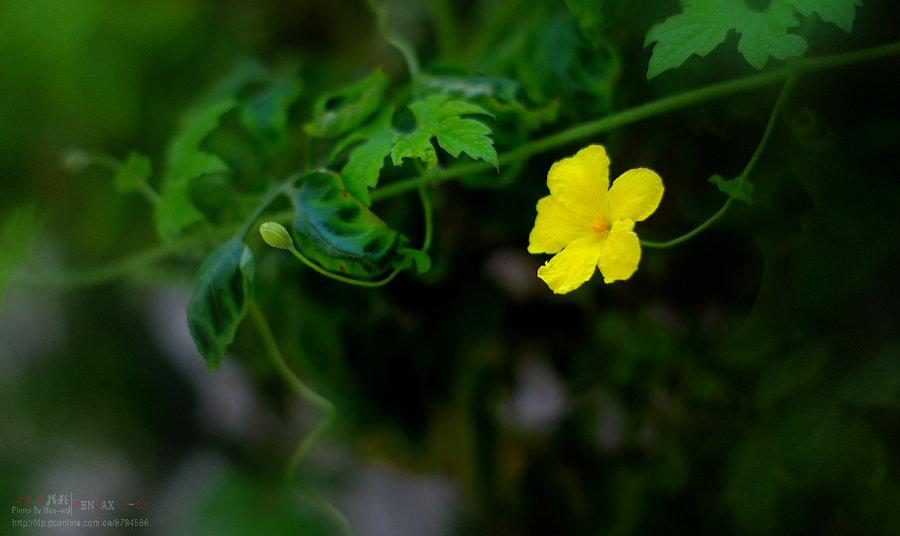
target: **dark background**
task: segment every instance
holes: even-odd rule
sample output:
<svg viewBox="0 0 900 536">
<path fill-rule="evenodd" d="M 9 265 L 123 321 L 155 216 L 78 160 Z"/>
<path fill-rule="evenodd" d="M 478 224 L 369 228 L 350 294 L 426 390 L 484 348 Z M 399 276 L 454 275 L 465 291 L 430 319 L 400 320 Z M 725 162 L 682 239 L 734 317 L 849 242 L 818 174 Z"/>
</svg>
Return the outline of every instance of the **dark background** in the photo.
<svg viewBox="0 0 900 536">
<path fill-rule="evenodd" d="M 725 198 L 706 178 L 739 174 L 760 140 L 779 89 L 772 86 L 680 110 L 534 156 L 504 188 L 483 187 L 489 177 L 446 183 L 435 191 L 434 268 L 424 275 L 403 274 L 383 289 L 360 289 L 324 279 L 285 256 L 257 247 L 258 297 L 291 367 L 338 406 L 338 423 L 301 463 L 300 481 L 341 508 L 359 535 L 542 534 L 896 534 L 900 529 L 900 288 L 898 281 L 900 170 L 900 59 L 892 58 L 805 75 L 790 96 L 753 175 L 754 204 L 736 203 L 714 227 L 674 249 L 646 249 L 634 278 L 607 287 L 598 277 L 567 296 L 553 296 L 533 274 L 544 259 L 524 249 L 550 164 L 590 143 L 605 143 L 612 158 L 612 176 L 642 165 L 659 171 L 667 189 L 659 211 L 636 229 L 646 240 L 666 240 L 688 231 L 715 211 Z M 282 477 L 292 450 L 320 418 L 274 374 L 250 325 L 242 326 L 221 370 L 208 375 L 187 331 L 184 313 L 197 267 L 207 251 L 201 248 L 89 287 L 7 287 L 0 310 L 0 494 L 7 508 L 26 495 L 69 493 L 85 498 L 147 501 L 152 534 L 330 534 L 334 528 L 314 501 Z M 105 265 L 156 245 L 152 209 L 138 195 L 121 195 L 102 168 L 69 173 L 60 162 L 72 146 L 122 157 L 135 148 L 159 162 L 184 110 L 240 60 L 251 56 L 269 65 L 300 64 L 305 88 L 291 121 L 301 126 L 317 93 L 354 81 L 383 63 L 397 87 L 408 81 L 402 57 L 379 36 L 375 17 L 362 1 L 260 2 L 184 0 L 0 1 L 0 218 L 31 201 L 46 222 L 30 257 L 43 271 L 62 272 Z M 413 42 L 426 69 L 457 68 L 520 81 L 525 100 L 537 108 L 559 98 L 559 119 L 533 132 L 497 122 L 494 137 L 501 154 L 533 138 L 669 94 L 753 72 L 735 51 L 736 35 L 708 56 L 647 82 L 643 36 L 651 25 L 677 12 L 677 2 L 613 2 L 601 49 L 586 41 L 564 2 L 472 1 L 452 3 L 456 43 L 434 25 L 430 3 L 394 1 L 388 18 L 393 29 Z M 798 28 L 810 44 L 809 56 L 842 52 L 895 41 L 900 13 L 892 1 L 865 0 L 849 36 L 813 17 Z M 379 207 L 417 234 L 414 194 Z M 33 533 L 91 534 L 49 529 Z"/>
</svg>

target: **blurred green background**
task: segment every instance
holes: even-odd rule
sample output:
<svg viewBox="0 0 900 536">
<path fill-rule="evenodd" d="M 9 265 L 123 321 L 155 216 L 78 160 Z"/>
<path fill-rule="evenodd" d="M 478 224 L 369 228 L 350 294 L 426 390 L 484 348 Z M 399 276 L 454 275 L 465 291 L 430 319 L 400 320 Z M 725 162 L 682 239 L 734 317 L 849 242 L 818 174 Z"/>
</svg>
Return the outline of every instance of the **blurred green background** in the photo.
<svg viewBox="0 0 900 536">
<path fill-rule="evenodd" d="M 715 211 L 723 199 L 706 177 L 739 174 L 763 133 L 778 88 L 741 94 L 648 120 L 532 158 L 506 188 L 485 188 L 482 180 L 449 183 L 434 192 L 436 223 L 432 272 L 402 275 L 384 289 L 364 290 L 325 280 L 284 256 L 258 250 L 259 299 L 291 366 L 338 406 L 338 424 L 301 463 L 300 481 L 342 510 L 359 535 L 573 534 L 898 534 L 900 527 L 900 286 L 895 276 L 900 250 L 900 108 L 900 60 L 893 58 L 805 76 L 791 96 L 755 172 L 755 204 L 734 206 L 712 229 L 671 250 L 646 250 L 634 279 L 607 287 L 597 277 L 572 295 L 554 297 L 533 274 L 543 260 L 524 251 L 550 163 L 596 141 L 608 146 L 614 176 L 634 166 L 653 167 L 668 188 L 659 212 L 637 229 L 646 240 L 665 240 L 684 233 Z M 207 250 L 199 249 L 98 285 L 74 288 L 6 288 L 0 308 L 0 487 L 7 508 L 21 496 L 68 492 L 85 499 L 144 500 L 149 506 L 149 534 L 332 534 L 336 529 L 316 502 L 282 477 L 292 450 L 320 418 L 276 377 L 249 326 L 242 327 L 220 371 L 206 375 L 184 323 L 194 275 Z M 376 19 L 363 1 L 63 0 L 0 0 L 0 218 L 33 201 L 46 224 L 31 252 L 32 263 L 52 272 L 98 267 L 156 245 L 152 208 L 139 196 L 119 195 L 105 169 L 67 172 L 62 159 L 73 146 L 121 157 L 136 148 L 158 162 L 184 111 L 239 62 L 251 57 L 271 66 L 299 66 L 306 89 L 290 120 L 301 126 L 317 93 L 353 81 L 383 63 L 397 85 L 407 81 L 403 59 L 378 33 Z M 585 39 L 563 1 L 404 2 L 389 2 L 389 25 L 414 43 L 426 70 L 457 69 L 518 80 L 528 101 L 538 107 L 559 98 L 560 118 L 535 133 L 500 125 L 494 130 L 500 154 L 527 139 L 669 94 L 753 71 L 734 51 L 734 42 L 647 83 L 644 33 L 679 8 L 674 1 L 606 2 L 608 16 L 600 49 Z M 816 56 L 896 41 L 900 8 L 889 0 L 864 0 L 850 36 L 811 18 L 800 26 Z M 87 530 L 13 529 L 11 534 L 95 534 Z M 433 23 L 443 4 L 457 24 Z"/>
</svg>

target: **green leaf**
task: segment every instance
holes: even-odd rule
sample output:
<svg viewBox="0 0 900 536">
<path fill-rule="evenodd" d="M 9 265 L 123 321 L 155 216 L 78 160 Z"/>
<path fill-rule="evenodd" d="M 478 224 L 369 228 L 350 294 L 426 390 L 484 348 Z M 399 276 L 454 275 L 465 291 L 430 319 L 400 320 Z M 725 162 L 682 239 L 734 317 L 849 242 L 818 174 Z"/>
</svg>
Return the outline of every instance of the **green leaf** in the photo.
<svg viewBox="0 0 900 536">
<path fill-rule="evenodd" d="M 293 227 L 299 250 L 329 271 L 356 276 L 371 277 L 379 275 L 393 268 L 405 268 L 417 261 L 411 250 L 405 250 L 407 239 L 390 228 L 365 206 L 347 192 L 339 175 L 331 171 L 315 170 L 299 179 L 290 195 L 296 210 Z"/>
<path fill-rule="evenodd" d="M 371 74 L 359 82 L 332 93 L 325 94 L 318 98 L 314 106 L 313 115 L 314 119 L 303 127 L 305 132 L 311 136 L 318 137 L 334 137 L 357 127 L 361 125 L 381 107 L 383 96 L 389 81 L 388 77 L 383 68 L 379 67 Z"/>
<path fill-rule="evenodd" d="M 243 109 L 241 115 L 241 122 L 255 137 L 262 139 L 273 139 L 280 142 L 284 140 L 287 134 L 288 113 L 290 107 L 301 93 L 302 85 L 298 79 L 291 78 L 275 82 L 247 104 Z"/>
<path fill-rule="evenodd" d="M 11 273 L 26 260 L 32 242 L 43 225 L 42 221 L 36 216 L 34 204 L 15 211 L 5 220 L 0 228 L 0 300 L 1 302 L 4 287 Z"/>
<path fill-rule="evenodd" d="M 815 11 L 825 20 L 832 21 L 843 29 L 849 30 L 854 13 L 853 6 L 859 0 L 772 0 L 763 11 L 752 10 L 743 0 L 695 0 L 687 2 L 683 13 L 671 17 L 663 22 L 652 27 L 646 36 L 645 45 L 655 43 L 646 76 L 652 78 L 669 69 L 680 67 L 693 53 L 703 57 L 724 41 L 729 31 L 734 30 L 741 35 L 737 49 L 754 68 L 762 69 L 770 56 L 782 60 L 788 57 L 802 55 L 807 47 L 806 41 L 798 35 L 789 34 L 788 30 L 800 24 L 795 14 L 798 9 L 804 16 Z"/>
<path fill-rule="evenodd" d="M 386 107 L 365 127 L 349 135 L 335 149 L 334 154 L 339 152 L 348 145 L 362 141 L 351 153 L 348 162 L 342 167 L 341 174 L 347 191 L 367 207 L 371 205 L 368 189 L 376 186 L 386 157 L 391 153 L 396 133 L 390 126 L 394 111 L 393 107 Z"/>
<path fill-rule="evenodd" d="M 712 176 L 708 180 L 709 182 L 717 185 L 719 189 L 733 199 L 747 203 L 752 204 L 752 200 L 753 184 L 741 178 L 727 179 L 717 174 Z"/>
<path fill-rule="evenodd" d="M 152 174 L 152 168 L 151 163 L 148 157 L 142 154 L 132 151 L 129 155 L 127 159 L 116 174 L 114 179 L 117 190 L 124 193 L 138 191 L 145 184 Z"/>
<path fill-rule="evenodd" d="M 199 269 L 192 296 L 188 306 L 188 324 L 193 339 L 210 372 L 216 370 L 224 358 L 225 349 L 232 341 L 238 326 L 246 314 L 249 302 L 253 293 L 255 264 L 252 252 L 238 236 L 217 247 Z"/>
<path fill-rule="evenodd" d="M 489 127 L 474 119 L 461 119 L 459 115 L 478 114 L 491 115 L 483 107 L 461 100 L 452 100 L 446 95 L 432 95 L 422 100 L 414 101 L 409 107 L 413 112 L 417 122 L 417 128 L 412 134 L 398 134 L 391 155 L 394 165 L 401 165 L 403 158 L 420 158 L 430 170 L 438 163 L 435 150 L 430 140 L 434 137 L 440 146 L 456 159 L 462 151 L 474 159 L 481 159 L 498 168 L 498 157 L 492 141 L 488 136 L 491 132 Z"/>
<path fill-rule="evenodd" d="M 738 50 L 755 69 L 762 69 L 765 65 L 769 56 L 781 60 L 794 56 L 800 56 L 806 51 L 807 43 L 803 38 L 797 35 L 788 34 L 787 30 L 799 24 L 793 9 L 784 3 L 776 1 L 772 2 L 767 10 L 761 13 L 749 9 L 739 21 L 736 29 L 742 36 L 738 44 Z"/>
<path fill-rule="evenodd" d="M 204 216 L 192 203 L 189 196 L 189 185 L 191 180 L 204 174 L 226 172 L 230 168 L 218 157 L 199 148 L 203 140 L 217 127 L 221 117 L 236 106 L 236 102 L 231 98 L 225 98 L 202 108 L 185 126 L 172 141 L 167 154 L 167 167 L 160 196 L 160 203 L 157 213 L 157 228 L 163 240 L 170 240 L 187 226 L 203 220 Z"/>
<path fill-rule="evenodd" d="M 474 159 L 480 159 L 488 162 L 496 168 L 498 167 L 498 158 L 491 140 L 488 136 L 491 132 L 490 128 L 478 121 L 456 117 L 449 117 L 436 125 L 435 132 L 438 142 L 444 150 L 451 154 L 454 158 L 458 158 L 460 153 L 464 152 Z"/>
<path fill-rule="evenodd" d="M 805 16 L 809 16 L 813 12 L 817 13 L 823 21 L 833 23 L 848 34 L 851 31 L 856 11 L 855 8 L 861 5 L 861 0 L 789 0 L 789 3 L 795 7 L 799 12 Z"/>
<path fill-rule="evenodd" d="M 496 77 L 419 74 L 414 80 L 415 93 L 423 95 L 440 94 L 477 103 L 494 115 L 505 114 L 514 115 L 520 124 L 528 129 L 534 129 L 557 118 L 559 110 L 559 100 L 554 100 L 542 108 L 531 109 L 521 102 L 522 87 L 519 83 L 509 79 Z"/>
<path fill-rule="evenodd" d="M 437 163 L 437 157 L 435 149 L 430 140 L 433 136 L 433 132 L 426 132 L 418 131 L 411 134 L 398 134 L 394 140 L 394 145 L 390 153 L 392 161 L 395 166 L 401 166 L 404 158 L 418 158 L 426 164 L 427 169 L 431 169 L 435 167 Z"/>
</svg>

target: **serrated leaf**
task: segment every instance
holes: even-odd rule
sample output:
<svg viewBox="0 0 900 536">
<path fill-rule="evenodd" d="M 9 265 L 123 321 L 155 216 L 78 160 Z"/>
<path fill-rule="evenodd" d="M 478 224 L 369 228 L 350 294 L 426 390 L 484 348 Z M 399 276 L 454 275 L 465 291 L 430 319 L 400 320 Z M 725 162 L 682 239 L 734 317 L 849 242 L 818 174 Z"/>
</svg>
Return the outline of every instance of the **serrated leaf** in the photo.
<svg viewBox="0 0 900 536">
<path fill-rule="evenodd" d="M 436 138 L 439 145 L 456 159 L 462 151 L 475 159 L 482 159 L 498 168 L 498 159 L 492 141 L 488 136 L 491 131 L 485 124 L 473 119 L 461 119 L 459 115 L 470 114 L 491 115 L 480 106 L 462 100 L 452 100 L 446 95 L 431 95 L 425 99 L 413 102 L 409 107 L 413 112 L 417 122 L 416 130 L 410 134 L 398 134 L 391 155 L 394 165 L 401 165 L 403 158 L 420 158 L 430 170 L 437 164 L 437 157 L 430 138 Z"/>
<path fill-rule="evenodd" d="M 368 189 L 376 186 L 384 164 L 384 160 L 391 152 L 396 134 L 391 125 L 394 109 L 390 107 L 386 107 L 365 127 L 351 134 L 339 143 L 333 152 L 335 154 L 352 144 L 362 141 L 350 154 L 348 162 L 342 167 L 341 174 L 345 187 L 349 193 L 366 206 L 370 206 L 371 202 Z"/>
<path fill-rule="evenodd" d="M 848 34 L 851 31 L 856 11 L 856 7 L 861 5 L 861 0 L 789 0 L 790 4 L 794 6 L 799 12 L 805 16 L 809 16 L 813 12 L 817 13 L 823 21 L 833 23 Z"/>
<path fill-rule="evenodd" d="M 288 114 L 290 106 L 294 103 L 301 93 L 302 85 L 298 79 L 290 78 L 276 82 L 259 94 L 244 107 L 241 114 L 241 121 L 245 128 L 259 139 L 280 141 L 284 140 L 287 133 Z"/>
<path fill-rule="evenodd" d="M 806 51 L 807 45 L 806 41 L 800 36 L 786 33 L 788 29 L 797 26 L 799 22 L 795 15 L 795 10 L 783 2 L 773 1 L 765 12 L 756 12 L 748 8 L 736 25 L 736 31 L 742 35 L 738 43 L 738 50 L 745 58 L 750 65 L 760 70 L 765 66 L 769 56 L 781 60 L 794 56 L 800 56 Z"/>
<path fill-rule="evenodd" d="M 753 203 L 752 197 L 753 188 L 753 184 L 741 178 L 731 179 L 727 179 L 717 174 L 710 177 L 708 181 L 718 186 L 719 190 L 726 194 L 733 199 L 744 202 L 749 204 Z"/>
<path fill-rule="evenodd" d="M 145 184 L 152 174 L 152 166 L 148 157 L 142 154 L 132 151 L 126 160 L 116 173 L 114 181 L 117 190 L 124 193 L 138 191 Z"/>
<path fill-rule="evenodd" d="M 427 169 L 431 169 L 435 167 L 437 163 L 437 157 L 435 149 L 430 140 L 434 133 L 426 131 L 421 131 L 410 134 L 398 134 L 393 141 L 393 146 L 390 154 L 392 162 L 395 166 L 401 166 L 404 158 L 417 158 L 423 161 L 426 165 Z"/>
<path fill-rule="evenodd" d="M 471 158 L 484 160 L 497 168 L 499 167 L 497 154 L 493 147 L 493 143 L 488 136 L 491 132 L 490 128 L 478 121 L 470 119 L 462 119 L 458 117 L 449 117 L 437 124 L 435 132 L 439 145 L 456 159 L 462 151 L 468 154 Z"/>
<path fill-rule="evenodd" d="M 314 105 L 313 120 L 304 126 L 305 132 L 311 136 L 318 137 L 335 137 L 361 125 L 381 107 L 383 96 L 389 81 L 384 69 L 380 67 L 364 79 L 357 83 L 319 97 Z"/>
<path fill-rule="evenodd" d="M 757 11 L 748 7 L 743 0 L 694 0 L 686 5 L 683 12 L 652 27 L 646 36 L 645 47 L 655 43 L 648 67 L 647 78 L 652 78 L 669 69 L 680 67 L 691 55 L 705 56 L 724 41 L 729 31 L 733 29 L 741 35 L 737 49 L 754 68 L 762 69 L 770 56 L 780 60 L 788 57 L 802 55 L 808 46 L 802 37 L 788 33 L 789 29 L 798 26 L 795 7 L 805 14 L 820 10 L 824 11 L 829 19 L 846 28 L 852 23 L 852 5 L 848 16 L 846 4 L 856 0 L 772 0 L 764 10 Z"/>
<path fill-rule="evenodd" d="M 467 101 L 454 99 L 452 100 L 446 100 L 437 108 L 433 112 L 436 121 L 452 118 L 462 115 L 475 114 L 492 115 L 486 110 L 480 106 Z M 431 112 L 430 108 L 435 104 L 429 103 L 429 99 L 426 99 L 427 106 L 421 106 L 422 102 L 413 103 L 410 107 L 415 110 L 414 106 L 418 106 L 419 117 Z M 440 102 L 436 98 L 433 102 Z"/>
<path fill-rule="evenodd" d="M 167 166 L 160 195 L 160 204 L 157 211 L 157 228 L 163 240 L 170 240 L 188 225 L 204 220 L 204 215 L 191 203 L 188 186 L 191 180 L 204 174 L 228 171 L 228 167 L 219 157 L 204 151 L 200 147 L 203 140 L 217 127 L 221 117 L 236 106 L 236 102 L 231 98 L 225 98 L 200 109 L 193 119 L 187 123 L 173 140 L 167 153 Z"/>
<path fill-rule="evenodd" d="M 299 179 L 290 193 L 296 211 L 293 226 L 298 249 L 304 254 L 329 271 L 356 276 L 373 277 L 382 274 L 390 269 L 406 267 L 417 261 L 415 256 L 405 249 L 406 239 L 388 226 L 365 206 L 347 192 L 338 173 L 317 169 Z"/>
<path fill-rule="evenodd" d="M 249 303 L 253 293 L 255 265 L 252 252 L 238 236 L 217 247 L 199 269 L 192 296 L 187 309 L 189 330 L 200 354 L 205 359 L 207 371 L 215 371 L 224 358 L 225 349 L 232 341 L 239 325 L 246 314 Z"/>
<path fill-rule="evenodd" d="M 0 302 L 2 302 L 3 289 L 11 273 L 26 260 L 31 244 L 43 225 L 42 221 L 36 216 L 34 204 L 17 210 L 5 219 L 0 227 Z"/>
</svg>

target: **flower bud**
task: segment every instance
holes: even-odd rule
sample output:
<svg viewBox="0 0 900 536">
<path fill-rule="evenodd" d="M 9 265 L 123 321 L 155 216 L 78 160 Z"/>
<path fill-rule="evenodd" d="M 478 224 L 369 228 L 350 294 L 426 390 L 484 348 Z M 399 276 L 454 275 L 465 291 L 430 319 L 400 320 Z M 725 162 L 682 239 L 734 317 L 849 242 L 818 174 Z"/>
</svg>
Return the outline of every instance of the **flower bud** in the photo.
<svg viewBox="0 0 900 536">
<path fill-rule="evenodd" d="M 261 225 L 259 231 L 264 241 L 269 245 L 276 248 L 285 249 L 289 250 L 293 248 L 293 242 L 290 235 L 284 226 L 276 222 L 266 222 Z"/>
</svg>

